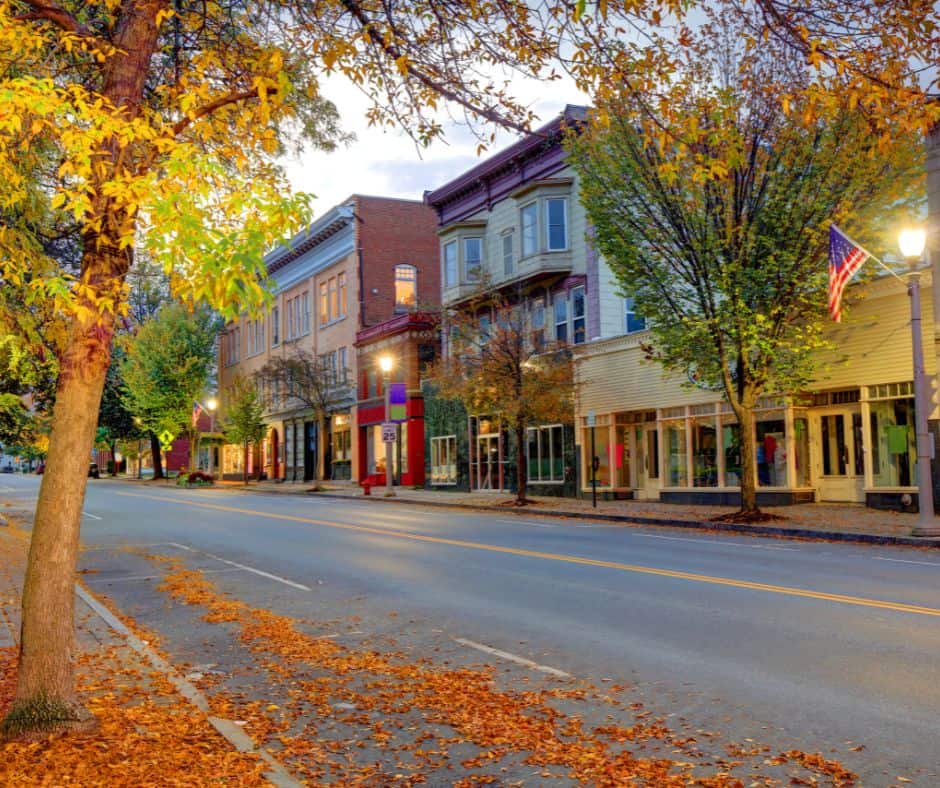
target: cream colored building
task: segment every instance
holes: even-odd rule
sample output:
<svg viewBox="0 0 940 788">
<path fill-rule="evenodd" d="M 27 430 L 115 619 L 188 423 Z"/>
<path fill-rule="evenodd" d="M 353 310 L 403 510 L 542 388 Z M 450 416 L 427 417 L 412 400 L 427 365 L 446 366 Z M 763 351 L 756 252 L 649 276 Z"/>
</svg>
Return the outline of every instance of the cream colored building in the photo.
<svg viewBox="0 0 940 788">
<path fill-rule="evenodd" d="M 916 500 L 913 376 L 909 301 L 904 284 L 892 276 L 883 276 L 865 285 L 851 288 L 852 307 L 841 324 L 832 324 L 825 332 L 833 347 L 821 355 L 819 373 L 806 391 L 762 399 L 755 432 L 759 504 L 778 504 L 810 500 L 860 502 L 879 507 L 907 508 Z M 641 345 L 651 340 L 649 330 L 592 342 L 575 350 L 579 395 L 576 409 L 582 490 L 589 491 L 592 432 L 598 464 L 598 489 L 611 495 L 678 502 L 737 503 L 740 471 L 739 446 L 741 438 L 734 415 L 719 391 L 702 390 L 687 378 L 663 372 L 661 365 L 645 360 Z M 932 275 L 927 270 L 922 277 L 923 331 L 927 374 L 936 376 L 937 352 Z M 935 423 L 937 407 L 928 417 Z"/>
</svg>

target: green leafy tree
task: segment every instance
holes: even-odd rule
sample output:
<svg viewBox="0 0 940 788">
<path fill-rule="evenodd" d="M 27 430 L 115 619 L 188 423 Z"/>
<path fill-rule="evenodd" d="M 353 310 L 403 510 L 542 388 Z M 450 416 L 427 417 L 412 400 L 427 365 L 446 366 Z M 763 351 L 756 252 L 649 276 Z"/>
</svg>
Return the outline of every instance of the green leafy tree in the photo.
<svg viewBox="0 0 940 788">
<path fill-rule="evenodd" d="M 127 398 L 121 370 L 125 361 L 123 349 L 117 347 L 112 355 L 99 408 L 97 442 L 104 442 L 111 453 L 112 459 L 116 457 L 117 445 L 119 441 L 136 441 L 146 435 L 149 440 L 149 434 L 144 428 L 143 424 L 127 406 Z M 117 474 L 117 465 L 115 461 L 112 471 L 112 476 Z"/>
<path fill-rule="evenodd" d="M 192 457 L 195 453 L 197 435 L 192 419 L 193 403 L 203 395 L 214 369 L 216 336 L 221 324 L 219 318 L 208 308 L 191 309 L 179 304 L 164 306 L 153 318 L 142 324 L 135 335 L 128 337 L 124 343 L 125 358 L 119 369 L 122 385 L 120 422 L 129 429 L 138 425 L 154 435 L 167 431 L 175 436 L 185 432 L 189 437 Z M 124 420 L 124 415 L 132 417 L 129 425 Z"/>
<path fill-rule="evenodd" d="M 222 418 L 222 428 L 227 440 L 231 443 L 242 445 L 244 454 L 243 459 L 243 482 L 248 485 L 248 457 L 249 447 L 259 444 L 263 440 L 267 430 L 263 417 L 264 407 L 255 385 L 250 381 L 238 378 L 224 395 L 225 408 Z"/>
<path fill-rule="evenodd" d="M 653 320 L 649 354 L 666 367 L 683 373 L 694 370 L 699 380 L 722 390 L 736 415 L 741 437 L 741 509 L 749 519 L 757 514 L 755 468 L 754 410 L 763 394 L 786 395 L 811 379 L 826 315 L 828 228 L 834 220 L 868 242 L 875 220 L 919 193 L 923 169 L 920 138 L 900 129 L 887 146 L 850 102 L 832 103 L 824 114 L 797 99 L 811 79 L 804 61 L 772 39 L 759 51 L 743 46 L 741 28 L 712 19 L 687 40 L 685 52 L 672 71 L 642 93 L 614 95 L 596 109 L 590 129 L 570 137 L 574 164 L 582 179 L 581 198 L 594 229 L 594 241 L 641 312 Z M 662 106 L 667 118 L 652 110 Z"/>
<path fill-rule="evenodd" d="M 531 502 L 526 497 L 528 474 L 526 458 L 527 427 L 565 419 L 565 414 L 571 414 L 573 405 L 573 372 L 570 354 L 564 345 L 545 341 L 543 329 L 533 329 L 521 292 L 509 294 L 487 289 L 484 283 L 477 295 L 457 307 L 446 310 L 441 321 L 447 333 L 447 352 L 429 369 L 428 378 L 442 399 L 460 402 L 470 414 L 491 416 L 507 425 L 515 439 L 517 478 L 516 505 L 523 506 Z"/>
</svg>

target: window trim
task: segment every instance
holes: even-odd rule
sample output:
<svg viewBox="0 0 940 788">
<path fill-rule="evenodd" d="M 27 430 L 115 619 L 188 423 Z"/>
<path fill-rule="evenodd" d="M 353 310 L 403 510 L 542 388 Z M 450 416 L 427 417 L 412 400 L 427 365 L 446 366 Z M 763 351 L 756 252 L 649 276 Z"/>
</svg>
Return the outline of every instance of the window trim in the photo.
<svg viewBox="0 0 940 788">
<path fill-rule="evenodd" d="M 520 260 L 540 253 L 539 235 L 539 200 L 535 199 L 520 206 L 519 209 L 520 233 Z M 532 238 L 533 248 L 527 250 L 526 239 L 526 229 L 525 217 L 526 213 L 529 209 L 533 210 L 534 221 L 532 225 Z"/>
<path fill-rule="evenodd" d="M 462 284 L 474 284 L 479 282 L 481 278 L 484 265 L 484 247 L 482 235 L 469 235 L 461 237 L 462 243 L 462 264 L 463 273 Z M 479 252 L 479 256 L 477 262 L 475 279 L 471 277 L 468 262 L 467 247 L 470 242 L 476 242 Z"/>
<path fill-rule="evenodd" d="M 526 471 L 528 483 L 543 485 L 560 485 L 565 483 L 564 462 L 565 444 L 564 425 L 559 423 L 533 426 L 526 428 Z M 542 448 L 544 444 L 543 433 L 548 435 L 548 443 L 549 479 L 543 479 L 540 473 L 538 478 L 534 477 L 532 472 L 533 466 L 531 455 L 531 440 L 529 435 L 535 431 L 537 437 L 536 442 L 538 455 L 536 459 L 538 463 L 541 463 L 543 452 Z M 561 477 L 556 479 L 553 474 L 553 466 L 554 462 L 552 432 L 555 428 L 560 431 L 561 441 Z"/>
<path fill-rule="evenodd" d="M 394 268 L 394 311 L 397 313 L 405 313 L 417 307 L 417 283 L 418 270 L 416 266 L 408 263 L 397 263 Z M 411 284 L 411 303 L 399 302 L 399 283 Z M 410 275 L 410 279 L 408 276 L 400 277 L 400 273 Z"/>
<path fill-rule="evenodd" d="M 565 196 L 545 196 L 542 200 L 544 207 L 545 222 L 544 226 L 545 236 L 545 247 L 546 252 L 562 252 L 569 251 L 570 247 L 569 238 L 569 223 L 568 198 Z M 549 215 L 549 207 L 552 202 L 560 202 L 564 205 L 562 213 L 563 219 L 564 245 L 560 247 L 553 247 L 551 244 L 551 226 Z"/>
<path fill-rule="evenodd" d="M 503 276 L 508 277 L 514 276 L 515 271 L 515 258 L 514 229 L 510 229 L 502 234 L 501 238 L 502 248 Z M 509 247 L 507 252 L 507 242 Z"/>
<path fill-rule="evenodd" d="M 430 484 L 435 487 L 446 486 L 457 486 L 459 479 L 459 473 L 457 469 L 457 436 L 455 434 L 430 437 Z M 449 463 L 434 465 L 435 451 L 435 444 L 439 445 L 443 441 Z M 454 473 L 452 480 L 449 475 L 447 481 L 436 481 L 434 477 L 434 469 L 442 467 L 450 468 L 453 467 Z M 440 458 L 440 452 L 437 457 Z"/>
<path fill-rule="evenodd" d="M 624 333 L 628 335 L 637 333 L 644 331 L 648 328 L 648 318 L 640 316 L 636 310 L 635 299 L 633 296 L 624 296 L 623 301 L 623 312 L 624 324 L 623 322 Z M 643 325 L 639 328 L 630 329 L 630 324 L 631 314 L 634 321 L 641 321 Z"/>
<path fill-rule="evenodd" d="M 456 287 L 459 283 L 459 272 L 460 268 L 459 259 L 459 251 L 458 238 L 455 238 L 442 244 L 442 270 L 445 289 L 446 288 Z M 453 277 L 449 276 L 448 263 L 447 255 L 449 249 L 453 249 Z"/>
</svg>

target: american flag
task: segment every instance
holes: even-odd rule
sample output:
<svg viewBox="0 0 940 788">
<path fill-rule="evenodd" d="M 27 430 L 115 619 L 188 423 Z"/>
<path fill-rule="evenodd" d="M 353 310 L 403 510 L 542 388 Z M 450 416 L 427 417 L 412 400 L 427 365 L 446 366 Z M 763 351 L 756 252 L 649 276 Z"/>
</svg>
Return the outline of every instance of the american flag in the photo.
<svg viewBox="0 0 940 788">
<path fill-rule="evenodd" d="M 832 224 L 830 228 L 829 251 L 829 299 L 828 303 L 830 315 L 835 322 L 841 322 L 841 301 L 843 292 L 848 282 L 871 255 L 842 232 L 836 225 Z"/>
<path fill-rule="evenodd" d="M 193 402 L 192 419 L 192 425 L 194 428 L 197 424 L 200 415 L 202 411 L 201 405 L 196 401 Z"/>
</svg>

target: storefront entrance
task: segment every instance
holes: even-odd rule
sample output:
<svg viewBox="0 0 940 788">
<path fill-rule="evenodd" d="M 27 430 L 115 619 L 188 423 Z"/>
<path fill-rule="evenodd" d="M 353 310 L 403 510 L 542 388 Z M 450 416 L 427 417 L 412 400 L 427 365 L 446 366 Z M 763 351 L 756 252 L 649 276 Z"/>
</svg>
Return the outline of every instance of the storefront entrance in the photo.
<svg viewBox="0 0 940 788">
<path fill-rule="evenodd" d="M 813 466 L 819 501 L 839 501 L 864 502 L 864 473 L 863 426 L 860 408 L 856 406 L 814 411 L 811 416 L 815 440 L 810 441 L 814 451 Z"/>
<path fill-rule="evenodd" d="M 503 484 L 500 445 L 500 434 L 485 434 L 477 436 L 477 447 L 475 469 L 474 488 L 482 491 L 493 490 L 501 490 Z"/>
<path fill-rule="evenodd" d="M 634 497 L 638 499 L 649 500 L 655 500 L 659 498 L 660 483 L 659 476 L 659 448 L 657 425 L 653 423 L 636 427 L 634 434 L 636 481 Z"/>
</svg>

